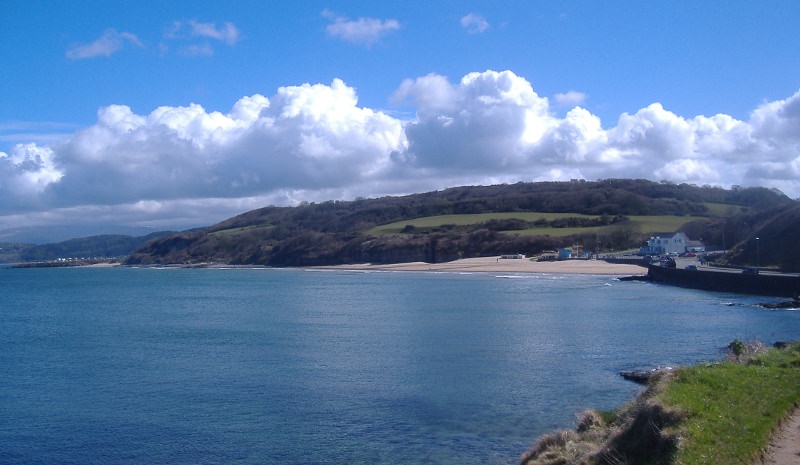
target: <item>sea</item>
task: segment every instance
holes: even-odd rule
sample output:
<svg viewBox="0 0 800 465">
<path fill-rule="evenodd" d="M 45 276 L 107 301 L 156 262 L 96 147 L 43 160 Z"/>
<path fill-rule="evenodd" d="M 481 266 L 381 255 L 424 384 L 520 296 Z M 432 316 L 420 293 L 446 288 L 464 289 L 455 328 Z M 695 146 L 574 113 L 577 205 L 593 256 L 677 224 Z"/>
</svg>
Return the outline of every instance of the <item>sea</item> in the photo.
<svg viewBox="0 0 800 465">
<path fill-rule="evenodd" d="M 642 387 L 621 378 L 618 371 L 711 362 L 721 359 L 732 339 L 769 343 L 800 339 L 800 311 L 763 309 L 756 304 L 777 299 L 698 291 L 641 282 L 622 282 L 611 276 L 535 274 L 325 271 L 293 269 L 114 268 L 0 269 L 0 464 L 514 464 L 539 435 L 561 428 L 573 428 L 577 415 L 586 408 L 612 409 L 635 397 Z"/>
</svg>

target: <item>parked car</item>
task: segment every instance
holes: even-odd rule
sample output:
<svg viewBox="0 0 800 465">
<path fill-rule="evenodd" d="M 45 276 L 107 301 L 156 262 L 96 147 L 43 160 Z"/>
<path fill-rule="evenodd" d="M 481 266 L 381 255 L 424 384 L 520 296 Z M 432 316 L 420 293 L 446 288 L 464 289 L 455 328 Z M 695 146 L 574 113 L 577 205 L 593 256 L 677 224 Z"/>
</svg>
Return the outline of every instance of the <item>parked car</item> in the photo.
<svg viewBox="0 0 800 465">
<path fill-rule="evenodd" d="M 686 270 L 696 270 L 698 269 L 696 265 L 690 264 L 685 267 Z"/>
</svg>

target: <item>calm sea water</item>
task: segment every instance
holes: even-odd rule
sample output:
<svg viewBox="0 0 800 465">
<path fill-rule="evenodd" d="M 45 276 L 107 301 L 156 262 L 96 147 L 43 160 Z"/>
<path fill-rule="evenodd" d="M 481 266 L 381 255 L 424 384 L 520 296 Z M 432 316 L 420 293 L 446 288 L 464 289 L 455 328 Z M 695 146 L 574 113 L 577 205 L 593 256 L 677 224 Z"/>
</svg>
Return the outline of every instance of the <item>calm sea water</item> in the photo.
<svg viewBox="0 0 800 465">
<path fill-rule="evenodd" d="M 800 340 L 800 311 L 769 311 L 752 305 L 764 298 L 708 293 L 594 276 L 328 272 L 293 270 L 90 269 L 0 269 L 0 463 L 194 464 L 329 463 L 514 463 L 540 433 L 572 425 L 576 414 L 585 407 L 612 408 L 631 398 L 639 388 L 616 375 L 619 370 L 713 360 L 732 339 Z"/>
</svg>

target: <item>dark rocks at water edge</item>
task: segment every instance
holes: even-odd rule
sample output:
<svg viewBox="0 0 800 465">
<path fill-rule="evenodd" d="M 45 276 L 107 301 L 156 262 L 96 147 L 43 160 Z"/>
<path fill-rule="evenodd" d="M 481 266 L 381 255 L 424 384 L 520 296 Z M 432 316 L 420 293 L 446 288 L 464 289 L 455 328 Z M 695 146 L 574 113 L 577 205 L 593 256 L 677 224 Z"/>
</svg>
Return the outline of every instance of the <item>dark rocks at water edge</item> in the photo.
<svg viewBox="0 0 800 465">
<path fill-rule="evenodd" d="M 669 371 L 673 369 L 672 367 L 666 367 L 662 368 L 660 367 L 647 370 L 619 371 L 619 375 L 623 377 L 624 379 L 635 382 L 639 384 L 647 384 L 652 377 L 662 372 Z"/>
<path fill-rule="evenodd" d="M 673 370 L 673 367 L 660 367 L 647 370 L 636 370 L 620 371 L 618 374 L 628 381 L 646 385 L 655 376 L 661 373 Z M 780 349 L 784 349 L 795 343 L 793 342 L 780 341 L 774 343 L 773 347 Z M 795 300 L 787 303 L 793 303 L 796 305 L 800 304 L 800 300 Z M 773 304 L 761 304 L 764 306 Z M 798 308 L 797 306 L 790 308 Z"/>
<path fill-rule="evenodd" d="M 800 308 L 800 299 L 793 299 L 793 300 L 774 303 L 760 303 L 759 306 L 770 309 L 796 309 Z"/>
</svg>

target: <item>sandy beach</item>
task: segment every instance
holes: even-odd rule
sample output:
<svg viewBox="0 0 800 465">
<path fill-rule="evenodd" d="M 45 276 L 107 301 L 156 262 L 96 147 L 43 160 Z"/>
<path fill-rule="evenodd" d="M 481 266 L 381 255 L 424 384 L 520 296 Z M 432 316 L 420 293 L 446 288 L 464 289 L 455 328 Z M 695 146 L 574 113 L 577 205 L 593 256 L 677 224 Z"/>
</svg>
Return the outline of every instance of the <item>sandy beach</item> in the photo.
<svg viewBox="0 0 800 465">
<path fill-rule="evenodd" d="M 614 275 L 640 275 L 646 273 L 646 269 L 637 265 L 621 264 L 613 264 L 598 260 L 571 260 L 547 262 L 538 262 L 527 259 L 503 259 L 496 257 L 471 258 L 442 263 L 430 263 L 418 262 L 391 264 L 358 264 L 321 267 L 312 267 L 318 269 L 363 270 L 386 271 L 410 271 L 459 272 L 543 273 Z"/>
</svg>

